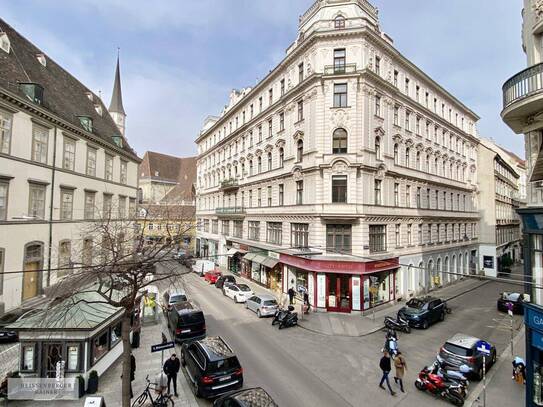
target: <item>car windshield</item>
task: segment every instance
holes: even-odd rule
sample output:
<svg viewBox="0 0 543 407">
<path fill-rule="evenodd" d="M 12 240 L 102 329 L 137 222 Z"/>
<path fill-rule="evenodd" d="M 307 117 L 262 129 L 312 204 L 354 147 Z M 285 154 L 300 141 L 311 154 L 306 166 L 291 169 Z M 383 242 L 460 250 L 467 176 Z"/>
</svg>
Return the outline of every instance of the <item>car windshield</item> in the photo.
<svg viewBox="0 0 543 407">
<path fill-rule="evenodd" d="M 171 305 L 172 304 L 175 304 L 180 302 L 187 301 L 187 299 L 186 295 L 182 294 L 175 294 L 171 296 L 169 301 Z"/>
<path fill-rule="evenodd" d="M 275 300 L 265 300 L 263 304 L 265 306 L 272 306 L 277 305 L 277 301 Z"/>
<path fill-rule="evenodd" d="M 447 351 L 456 355 L 463 356 L 471 356 L 474 354 L 473 353 L 472 349 L 465 348 L 460 346 L 449 343 L 445 343 L 444 347 Z"/>
<path fill-rule="evenodd" d="M 242 291 L 248 292 L 252 290 L 248 286 L 244 284 L 240 284 L 239 286 L 238 284 L 238 288 Z"/>
<path fill-rule="evenodd" d="M 223 359 L 209 363 L 208 373 L 219 373 L 228 371 L 234 369 L 241 368 L 237 357 L 234 356 L 229 358 Z"/>
<path fill-rule="evenodd" d="M 416 298 L 413 298 L 407 302 L 406 305 L 411 308 L 420 309 L 422 309 L 426 303 L 426 302 Z"/>
<path fill-rule="evenodd" d="M 518 293 L 509 293 L 505 292 L 502 294 L 502 298 L 505 300 L 515 302 L 519 300 L 520 294 Z"/>
</svg>

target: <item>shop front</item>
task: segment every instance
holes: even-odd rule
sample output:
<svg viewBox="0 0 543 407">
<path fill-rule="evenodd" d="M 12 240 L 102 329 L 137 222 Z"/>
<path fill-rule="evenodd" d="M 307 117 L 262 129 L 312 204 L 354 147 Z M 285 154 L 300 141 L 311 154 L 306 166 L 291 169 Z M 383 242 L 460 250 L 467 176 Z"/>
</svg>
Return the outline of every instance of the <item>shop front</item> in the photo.
<svg viewBox="0 0 543 407">
<path fill-rule="evenodd" d="M 263 250 L 259 250 L 259 252 L 250 252 L 244 255 L 244 259 L 246 276 L 255 282 L 280 293 L 281 290 L 281 267 L 278 259 L 270 252 Z M 272 254 L 271 258 L 269 254 Z"/>
<path fill-rule="evenodd" d="M 242 265 L 242 260 L 244 256 L 247 252 L 249 248 L 242 248 L 240 244 L 236 243 L 226 242 L 229 246 L 227 253 L 227 266 L 229 271 L 234 274 L 240 274 Z"/>
<path fill-rule="evenodd" d="M 399 267 L 398 258 L 367 262 L 351 261 L 344 261 L 294 256 L 281 253 L 280 260 L 284 265 L 283 293 L 292 287 L 299 292 L 306 288 L 309 295 L 309 301 L 313 307 L 331 312 L 342 312 L 363 311 L 396 299 L 395 286 L 396 274 Z"/>
<path fill-rule="evenodd" d="M 543 308 L 530 304 L 525 304 L 525 315 L 526 337 L 527 348 L 526 349 L 527 371 L 527 406 L 543 406 Z"/>
</svg>

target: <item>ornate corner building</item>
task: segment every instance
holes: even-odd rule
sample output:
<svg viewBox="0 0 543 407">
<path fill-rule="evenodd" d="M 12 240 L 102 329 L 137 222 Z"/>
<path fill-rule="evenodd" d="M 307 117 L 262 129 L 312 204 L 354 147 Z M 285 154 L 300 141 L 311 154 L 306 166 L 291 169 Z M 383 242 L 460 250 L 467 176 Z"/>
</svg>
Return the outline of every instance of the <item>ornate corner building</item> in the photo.
<svg viewBox="0 0 543 407">
<path fill-rule="evenodd" d="M 291 287 L 307 289 L 313 306 L 322 310 L 347 312 L 359 311 L 455 281 L 463 275 L 479 271 L 478 236 L 479 232 L 477 115 L 423 72 L 396 49 L 391 38 L 380 29 L 377 9 L 366 0 L 319 0 L 300 17 L 297 38 L 287 49 L 284 59 L 263 79 L 253 87 L 231 92 L 229 103 L 218 117 L 209 116 L 197 138 L 197 253 L 279 292 L 285 292 Z"/>
</svg>

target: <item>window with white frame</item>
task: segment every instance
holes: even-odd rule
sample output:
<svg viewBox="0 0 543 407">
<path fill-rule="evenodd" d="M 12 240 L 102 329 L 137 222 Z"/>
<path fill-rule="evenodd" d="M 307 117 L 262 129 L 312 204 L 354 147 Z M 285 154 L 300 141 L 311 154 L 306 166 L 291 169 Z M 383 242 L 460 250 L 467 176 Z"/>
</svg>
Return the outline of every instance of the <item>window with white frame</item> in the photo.
<svg viewBox="0 0 543 407">
<path fill-rule="evenodd" d="M 282 223 L 280 222 L 267 222 L 267 242 L 269 243 L 281 245 L 282 243 Z"/>
<path fill-rule="evenodd" d="M 120 183 L 125 184 L 127 183 L 127 168 L 128 164 L 127 161 L 121 160 L 120 167 Z"/>
<path fill-rule="evenodd" d="M 260 222 L 258 221 L 249 221 L 248 224 L 249 236 L 248 236 L 250 240 L 258 241 L 260 238 Z"/>
<path fill-rule="evenodd" d="M 114 158 L 110 154 L 106 154 L 105 157 L 105 180 L 110 181 L 114 180 L 113 179 L 113 166 Z"/>
<path fill-rule="evenodd" d="M 63 168 L 69 170 L 73 171 L 75 167 L 75 158 L 76 142 L 73 138 L 64 137 L 63 160 Z"/>
<path fill-rule="evenodd" d="M 8 198 L 9 182 L 0 180 L 0 220 L 6 220 L 7 218 L 7 210 Z"/>
<path fill-rule="evenodd" d="M 33 126 L 32 151 L 32 160 L 41 163 L 47 163 L 48 145 L 48 139 L 49 133 L 48 129 L 38 125 Z"/>
<path fill-rule="evenodd" d="M 29 211 L 28 215 L 42 220 L 45 219 L 45 208 L 46 190 L 46 186 L 44 185 L 29 183 Z"/>
<path fill-rule="evenodd" d="M 86 176 L 87 175 L 95 177 L 96 175 L 97 152 L 97 151 L 98 150 L 92 147 L 88 146 L 87 151 Z"/>
<path fill-rule="evenodd" d="M 12 125 L 12 115 L 4 111 L 0 110 L 0 153 L 6 154 L 10 154 L 11 137 Z"/>
<path fill-rule="evenodd" d="M 96 193 L 93 191 L 85 191 L 84 213 L 84 218 L 88 220 L 94 219 L 95 205 L 95 197 Z"/>
<path fill-rule="evenodd" d="M 60 217 L 61 220 L 71 220 L 73 216 L 73 199 L 74 193 L 73 189 L 61 188 L 61 192 L 60 197 L 61 198 Z"/>
<path fill-rule="evenodd" d="M 309 224 L 305 223 L 291 223 L 291 247 L 308 247 L 308 236 Z"/>
</svg>

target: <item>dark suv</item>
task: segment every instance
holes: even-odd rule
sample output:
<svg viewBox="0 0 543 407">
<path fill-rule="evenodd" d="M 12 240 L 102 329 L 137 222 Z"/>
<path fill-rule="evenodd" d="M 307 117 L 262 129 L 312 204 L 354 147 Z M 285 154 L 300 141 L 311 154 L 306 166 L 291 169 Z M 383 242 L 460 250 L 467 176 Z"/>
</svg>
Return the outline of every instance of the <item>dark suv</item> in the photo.
<svg viewBox="0 0 543 407">
<path fill-rule="evenodd" d="M 168 327 L 171 329 L 173 338 L 177 342 L 181 342 L 203 338 L 206 336 L 206 328 L 204 315 L 202 311 L 196 308 L 189 301 L 184 301 L 172 305 L 172 306 L 168 313 Z"/>
<path fill-rule="evenodd" d="M 229 393 L 214 401 L 213 407 L 278 407 L 278 406 L 271 397 L 264 389 L 257 387 Z"/>
<path fill-rule="evenodd" d="M 226 342 L 220 337 L 205 337 L 207 338 L 183 344 L 181 351 L 181 365 L 184 366 L 184 373 L 193 390 L 194 394 L 198 397 L 211 398 L 233 390 L 237 390 L 241 388 L 243 384 L 243 371 L 237 358 Z"/>
<path fill-rule="evenodd" d="M 438 361 L 447 367 L 453 370 L 459 370 L 461 365 L 465 365 L 469 368 L 470 372 L 468 376 L 474 377 L 480 380 L 483 378 L 483 354 L 477 350 L 477 344 L 481 339 L 464 334 L 457 333 L 442 346 L 437 357 Z M 492 345 L 490 354 L 485 361 L 487 371 L 496 362 L 496 348 Z"/>
<path fill-rule="evenodd" d="M 438 298 L 427 296 L 428 297 L 414 298 L 410 299 L 403 308 L 398 311 L 398 316 L 408 321 L 410 326 L 426 329 L 432 324 L 438 321 L 443 321 L 445 318 L 445 302 Z"/>
</svg>

